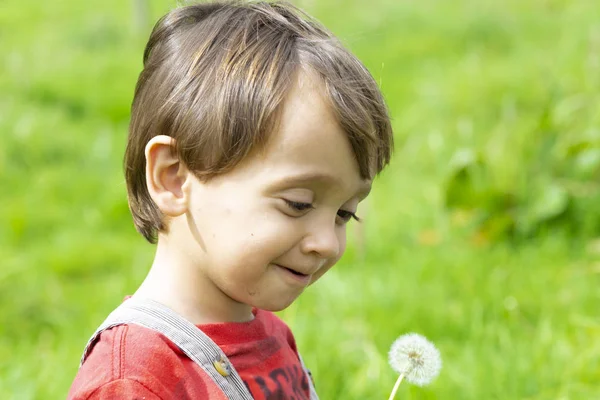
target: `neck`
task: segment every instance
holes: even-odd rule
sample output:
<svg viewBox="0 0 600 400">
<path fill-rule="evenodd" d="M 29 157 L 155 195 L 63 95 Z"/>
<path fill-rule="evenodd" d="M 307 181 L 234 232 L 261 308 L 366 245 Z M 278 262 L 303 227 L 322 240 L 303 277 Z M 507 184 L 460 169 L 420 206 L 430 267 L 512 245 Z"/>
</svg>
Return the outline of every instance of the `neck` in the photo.
<svg viewBox="0 0 600 400">
<path fill-rule="evenodd" d="M 253 319 L 252 307 L 234 300 L 217 287 L 213 281 L 208 277 L 202 267 L 189 261 L 194 258 L 187 255 L 171 243 L 165 235 L 159 235 L 156 254 L 151 269 L 143 282 L 133 296 L 138 297 L 144 297 L 158 302 L 165 305 L 197 325 L 201 324 L 225 322 L 245 322 Z"/>
</svg>

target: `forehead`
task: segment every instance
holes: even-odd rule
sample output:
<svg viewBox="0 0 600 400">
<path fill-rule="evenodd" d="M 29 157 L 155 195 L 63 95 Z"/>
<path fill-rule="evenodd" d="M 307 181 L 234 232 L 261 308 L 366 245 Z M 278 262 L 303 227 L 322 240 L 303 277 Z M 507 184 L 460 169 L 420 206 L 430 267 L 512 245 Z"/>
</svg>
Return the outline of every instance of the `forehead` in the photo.
<svg viewBox="0 0 600 400">
<path fill-rule="evenodd" d="M 302 72 L 297 77 L 285 101 L 279 123 L 259 157 L 262 171 L 271 175 L 274 179 L 278 178 L 284 181 L 303 183 L 319 183 L 345 191 L 358 193 L 362 197 L 366 196 L 370 188 L 370 180 L 361 179 L 359 166 L 347 135 L 340 127 L 334 114 L 325 98 L 322 81 L 312 73 Z"/>
</svg>

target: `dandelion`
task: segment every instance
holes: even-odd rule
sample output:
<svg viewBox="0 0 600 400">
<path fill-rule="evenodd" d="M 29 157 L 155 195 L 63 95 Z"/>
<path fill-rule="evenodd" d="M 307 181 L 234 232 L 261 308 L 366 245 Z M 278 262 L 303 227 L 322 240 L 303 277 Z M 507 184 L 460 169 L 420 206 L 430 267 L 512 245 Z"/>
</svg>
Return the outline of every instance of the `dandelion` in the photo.
<svg viewBox="0 0 600 400">
<path fill-rule="evenodd" d="M 440 354 L 436 347 L 423 336 L 415 333 L 410 333 L 401 336 L 393 343 L 389 352 L 389 362 L 392 368 L 400 375 L 396 382 L 389 400 L 395 399 L 394 398 L 399 386 L 403 379 L 418 386 L 425 386 L 438 376 L 441 369 L 442 363 Z"/>
</svg>

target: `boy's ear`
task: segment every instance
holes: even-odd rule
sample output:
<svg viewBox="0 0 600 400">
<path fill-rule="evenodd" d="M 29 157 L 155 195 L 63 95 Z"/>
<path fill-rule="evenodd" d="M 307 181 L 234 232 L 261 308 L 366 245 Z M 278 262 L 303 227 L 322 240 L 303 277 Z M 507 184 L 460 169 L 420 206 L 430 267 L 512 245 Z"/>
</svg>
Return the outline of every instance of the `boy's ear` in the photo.
<svg viewBox="0 0 600 400">
<path fill-rule="evenodd" d="M 152 138 L 147 144 L 145 148 L 146 168 L 146 182 L 149 193 L 151 197 L 164 215 L 171 217 L 175 217 L 183 214 L 187 211 L 188 201 L 184 185 L 189 178 L 189 172 L 185 165 L 180 161 L 175 153 L 175 140 L 169 136 L 159 135 Z"/>
</svg>

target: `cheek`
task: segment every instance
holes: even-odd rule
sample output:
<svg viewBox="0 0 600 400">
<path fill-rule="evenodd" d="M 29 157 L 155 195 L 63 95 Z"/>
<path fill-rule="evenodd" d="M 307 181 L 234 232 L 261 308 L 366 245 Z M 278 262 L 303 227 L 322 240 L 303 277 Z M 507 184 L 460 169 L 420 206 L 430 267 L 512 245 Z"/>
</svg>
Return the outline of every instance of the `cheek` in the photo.
<svg viewBox="0 0 600 400">
<path fill-rule="evenodd" d="M 346 249 L 347 240 L 346 239 L 346 231 L 345 228 L 340 236 L 339 241 L 340 250 L 339 253 L 338 260 L 342 257 Z"/>
<path fill-rule="evenodd" d="M 339 251 L 338 255 L 333 262 L 333 264 L 337 263 L 342 257 L 344 254 L 346 249 L 347 239 L 346 230 L 346 226 L 343 226 L 338 232 L 337 238 L 338 236 Z"/>
<path fill-rule="evenodd" d="M 289 251 L 300 240 L 299 230 L 292 220 L 283 215 L 279 211 L 257 207 L 253 209 L 230 209 L 212 213 L 206 217 L 211 219 L 205 230 L 206 251 L 212 258 L 219 257 L 213 261 L 231 268 L 236 268 L 240 264 L 253 265 L 269 263 L 274 259 Z"/>
</svg>

